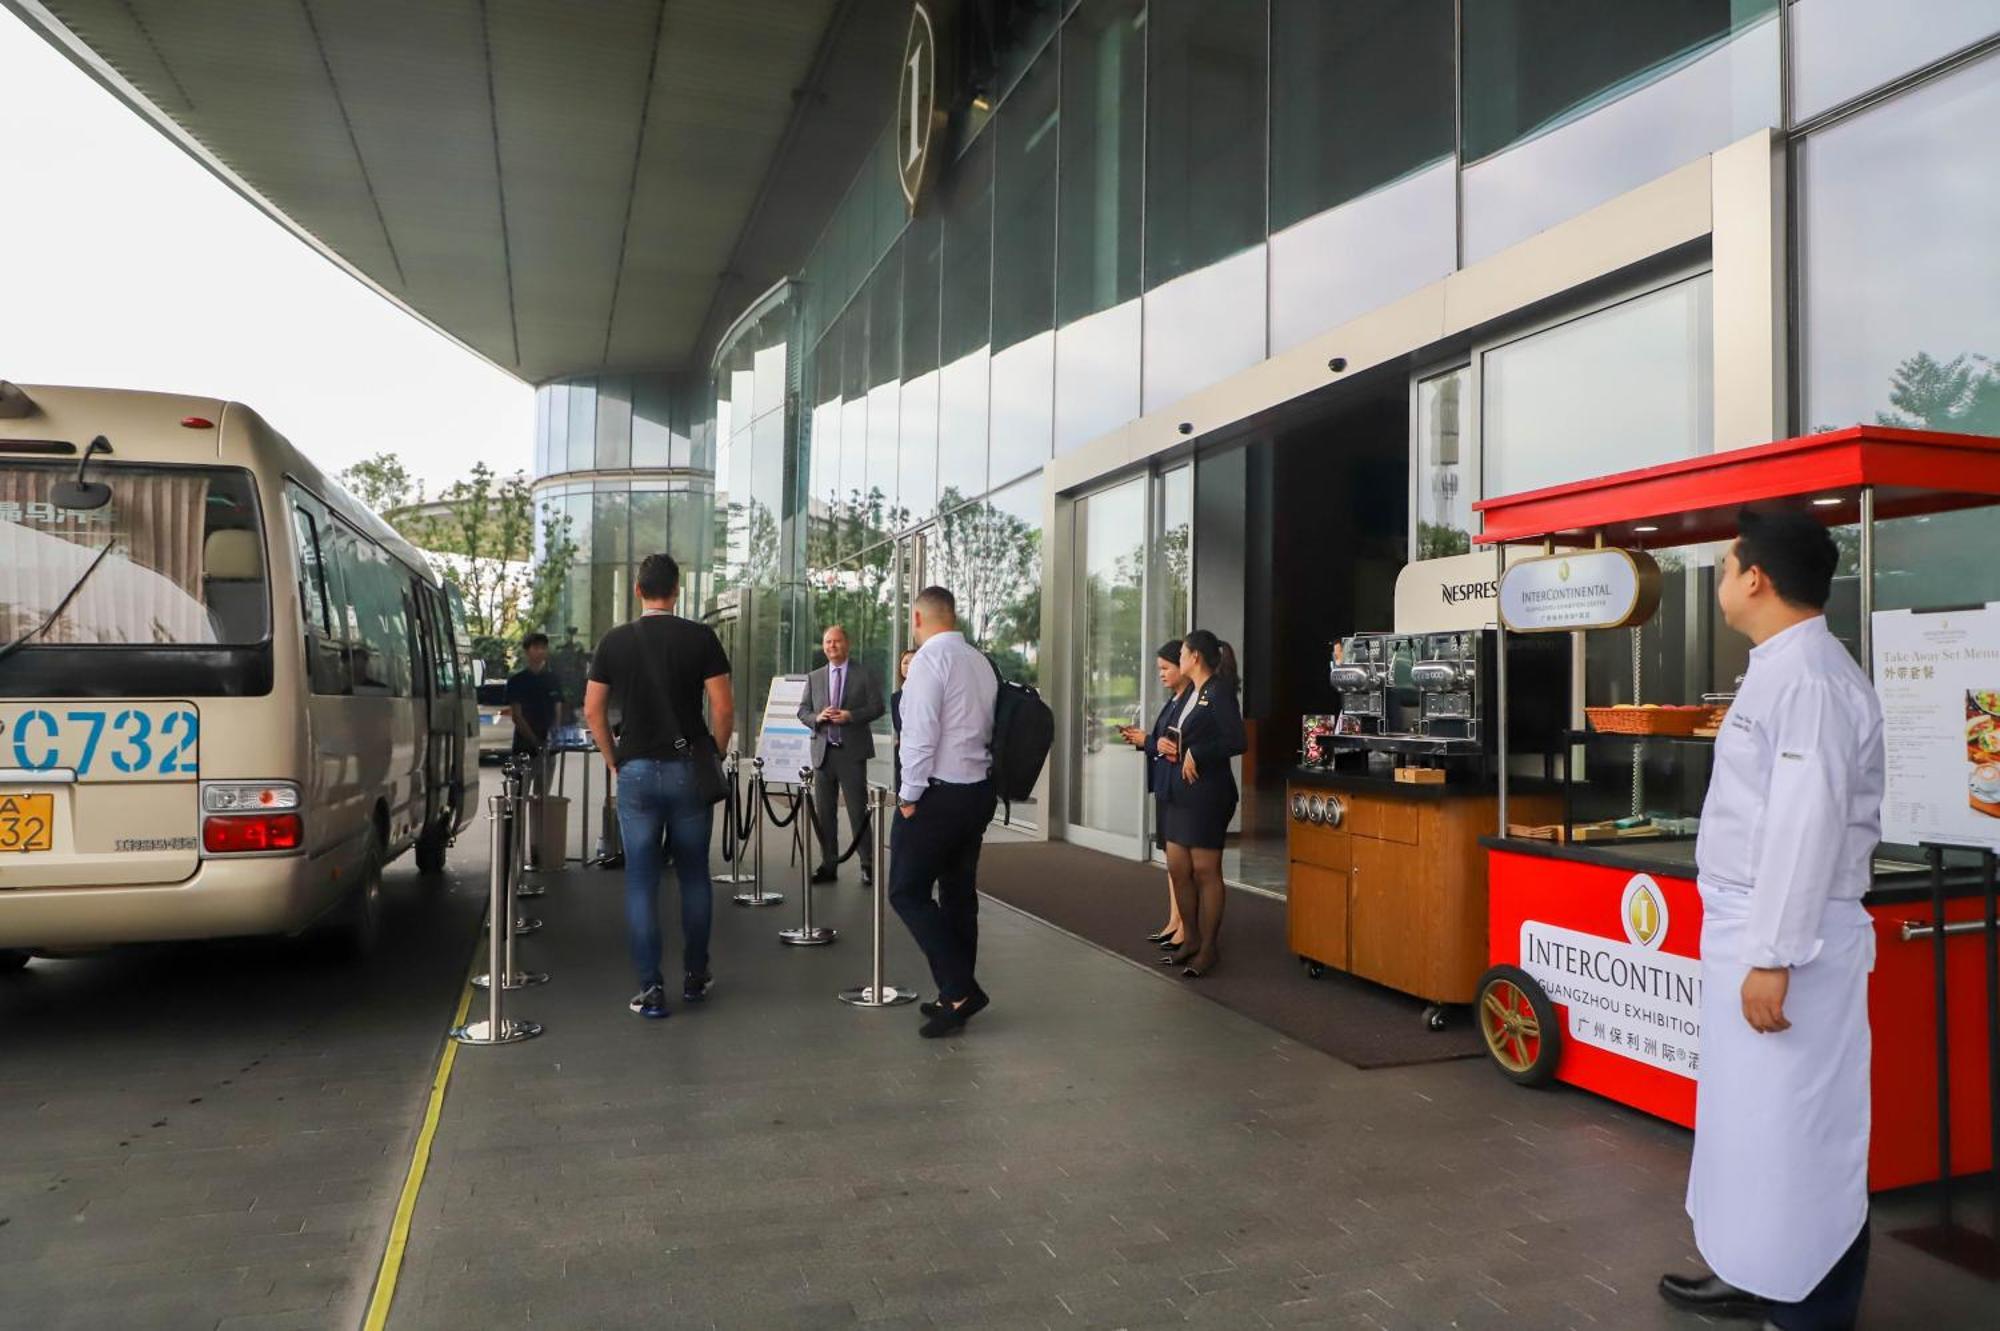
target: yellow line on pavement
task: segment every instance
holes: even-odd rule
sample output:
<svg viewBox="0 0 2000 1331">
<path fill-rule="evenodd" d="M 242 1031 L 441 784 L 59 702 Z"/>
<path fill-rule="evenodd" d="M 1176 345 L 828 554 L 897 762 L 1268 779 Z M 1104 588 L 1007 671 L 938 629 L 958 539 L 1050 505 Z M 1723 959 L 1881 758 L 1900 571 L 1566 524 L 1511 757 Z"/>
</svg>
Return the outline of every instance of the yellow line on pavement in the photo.
<svg viewBox="0 0 2000 1331">
<path fill-rule="evenodd" d="M 414 1151 L 397 1206 L 372 1297 L 363 1324 L 364 1331 L 381 1331 L 386 1325 L 406 1249 L 412 1217 L 425 1174 L 441 1114 L 441 1108 L 459 1044 L 447 1035 Z M 452 1023 L 454 1029 L 465 1024 L 474 990 L 468 983 Z"/>
</svg>

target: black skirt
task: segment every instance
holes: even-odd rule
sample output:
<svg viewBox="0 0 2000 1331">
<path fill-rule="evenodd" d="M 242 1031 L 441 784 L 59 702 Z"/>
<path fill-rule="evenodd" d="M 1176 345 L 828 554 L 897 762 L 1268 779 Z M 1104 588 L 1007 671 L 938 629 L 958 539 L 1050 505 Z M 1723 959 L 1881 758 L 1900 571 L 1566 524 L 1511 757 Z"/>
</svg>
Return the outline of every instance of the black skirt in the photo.
<svg viewBox="0 0 2000 1331">
<path fill-rule="evenodd" d="M 1160 803 L 1162 834 L 1165 841 L 1195 849 L 1219 850 L 1223 848 L 1229 824 L 1235 812 L 1236 800 L 1232 798 L 1225 803 L 1194 805 L 1164 802 Z"/>
</svg>

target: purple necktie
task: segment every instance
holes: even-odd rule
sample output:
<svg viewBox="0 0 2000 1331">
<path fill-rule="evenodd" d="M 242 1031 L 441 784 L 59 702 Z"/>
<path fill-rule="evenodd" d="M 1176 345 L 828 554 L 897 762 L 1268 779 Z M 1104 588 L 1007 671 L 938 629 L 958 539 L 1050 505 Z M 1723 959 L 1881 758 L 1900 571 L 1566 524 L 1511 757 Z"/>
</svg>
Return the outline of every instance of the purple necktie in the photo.
<svg viewBox="0 0 2000 1331">
<path fill-rule="evenodd" d="M 844 689 L 844 666 L 835 666 L 831 672 L 831 706 L 837 708 L 841 706 Z M 842 742 L 837 729 L 829 737 L 829 742 L 836 746 L 840 746 Z"/>
</svg>

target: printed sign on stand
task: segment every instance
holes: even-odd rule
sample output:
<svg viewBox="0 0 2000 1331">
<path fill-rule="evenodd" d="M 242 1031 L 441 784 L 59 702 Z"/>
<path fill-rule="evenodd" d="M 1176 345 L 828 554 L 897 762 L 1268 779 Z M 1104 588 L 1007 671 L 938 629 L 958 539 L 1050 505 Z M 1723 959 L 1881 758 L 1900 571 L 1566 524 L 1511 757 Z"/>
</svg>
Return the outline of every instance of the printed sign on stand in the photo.
<svg viewBox="0 0 2000 1331">
<path fill-rule="evenodd" d="M 1883 841 L 1893 843 L 1929 842 L 2000 849 L 2000 602 L 1980 607 L 1929 612 L 1905 610 L 1877 612 L 1873 617 L 1874 680 L 1883 711 L 1886 785 L 1883 813 Z"/>
<path fill-rule="evenodd" d="M 798 719 L 798 710 L 807 697 L 808 677 L 804 675 L 781 675 L 773 677 L 762 717 L 756 753 L 763 760 L 765 780 L 771 784 L 797 784 L 799 768 L 811 765 L 812 729 Z"/>
<path fill-rule="evenodd" d="M 1662 574 L 1649 553 L 1609 547 L 1533 558 L 1508 567 L 1499 582 L 1498 594 L 1501 617 L 1509 631 L 1528 633 L 1617 628 L 1645 623 L 1659 606 Z"/>
</svg>

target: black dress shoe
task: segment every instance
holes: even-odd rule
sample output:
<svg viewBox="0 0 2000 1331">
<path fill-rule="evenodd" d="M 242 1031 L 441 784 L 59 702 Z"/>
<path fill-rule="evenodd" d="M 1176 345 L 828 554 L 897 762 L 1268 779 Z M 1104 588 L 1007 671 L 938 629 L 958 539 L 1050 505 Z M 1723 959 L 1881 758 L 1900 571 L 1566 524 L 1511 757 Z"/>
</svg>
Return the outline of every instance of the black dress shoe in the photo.
<svg viewBox="0 0 2000 1331">
<path fill-rule="evenodd" d="M 1729 1284 L 1713 1274 L 1698 1277 L 1669 1273 L 1661 1278 L 1658 1289 L 1663 1299 L 1677 1307 L 1712 1317 L 1734 1319 L 1761 1318 L 1776 1306 L 1775 1302 Z"/>
<path fill-rule="evenodd" d="M 822 884 L 835 882 L 837 878 L 837 871 L 830 867 L 823 867 L 814 871 L 810 878 L 811 884 Z"/>
<path fill-rule="evenodd" d="M 920 1037 L 928 1039 L 942 1038 L 960 1032 L 971 1018 L 989 1005 L 990 999 L 982 990 L 975 990 L 972 996 L 956 1007 L 942 1003 L 923 1005 L 920 1010 L 930 1009 L 928 1017 L 919 1030 Z"/>
<path fill-rule="evenodd" d="M 1163 930 L 1147 936 L 1146 941 L 1155 944 L 1164 944 L 1175 935 L 1172 930 Z"/>
<path fill-rule="evenodd" d="M 860 885 L 865 888 L 870 888 L 873 884 L 873 872 L 871 867 L 864 866 L 860 871 Z"/>
</svg>

